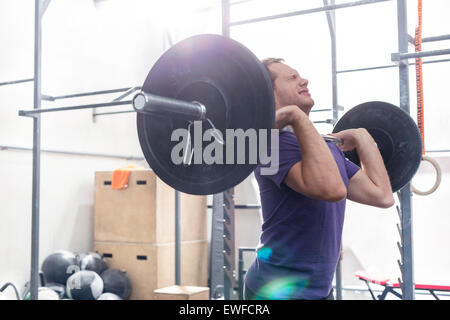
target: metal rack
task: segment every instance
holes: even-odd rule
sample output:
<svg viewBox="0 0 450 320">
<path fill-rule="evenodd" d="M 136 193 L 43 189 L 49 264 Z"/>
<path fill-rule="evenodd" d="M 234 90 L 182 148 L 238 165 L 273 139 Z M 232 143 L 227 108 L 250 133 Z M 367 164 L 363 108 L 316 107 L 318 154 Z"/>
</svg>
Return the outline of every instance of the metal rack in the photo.
<svg viewBox="0 0 450 320">
<path fill-rule="evenodd" d="M 236 1 L 222 0 L 222 6 L 224 14 L 223 25 L 224 34 L 229 36 L 231 27 L 236 26 L 314 13 L 325 12 L 329 28 L 331 45 L 333 114 L 333 124 L 338 120 L 338 95 L 337 74 L 398 67 L 400 79 L 400 107 L 410 115 L 409 86 L 409 67 L 415 63 L 409 63 L 407 59 L 446 55 L 450 53 L 450 49 L 419 52 L 413 53 L 408 53 L 408 45 L 412 38 L 407 32 L 407 5 L 406 0 L 364 0 L 337 4 L 333 1 L 323 0 L 323 6 L 315 8 L 256 18 L 230 22 L 230 7 L 249 1 Z M 335 10 L 378 3 L 389 1 L 397 1 L 398 31 L 398 42 L 399 52 L 391 54 L 391 60 L 397 64 L 394 65 L 344 70 L 337 70 L 336 33 L 336 21 Z M 398 193 L 401 204 L 399 214 L 402 223 L 399 229 L 401 240 L 400 250 L 402 259 L 400 266 L 402 277 L 402 286 L 403 300 L 414 300 L 413 256 L 412 247 L 412 210 L 410 184 L 408 184 Z M 336 283 L 337 299 L 342 299 L 342 285 L 341 266 L 339 260 L 336 272 Z M 424 42 L 438 41 L 450 39 L 450 35 L 442 35 L 423 39 Z M 450 58 L 432 61 L 425 61 L 424 64 L 429 63 L 449 62 Z"/>
<path fill-rule="evenodd" d="M 4 83 L 2 85 L 33 81 L 34 86 L 33 103 L 34 109 L 30 111 L 18 113 L 22 116 L 30 116 L 33 120 L 33 144 L 32 155 L 33 159 L 32 182 L 32 194 L 31 245 L 30 300 L 37 300 L 38 296 L 39 276 L 39 242 L 40 198 L 40 158 L 41 152 L 45 151 L 41 149 L 41 113 L 82 109 L 93 109 L 93 121 L 95 121 L 95 117 L 101 115 L 95 112 L 96 108 L 129 104 L 131 101 L 119 101 L 129 94 L 131 94 L 136 87 L 115 89 L 60 96 L 54 97 L 43 95 L 41 92 L 41 76 L 42 18 L 51 0 L 35 0 L 34 43 L 34 77 L 31 79 L 18 80 Z M 111 102 L 79 106 L 73 106 L 58 108 L 50 108 L 45 110 L 41 110 L 41 100 L 47 100 L 54 101 L 58 99 L 63 99 L 86 96 L 124 92 L 126 92 Z M 76 154 L 94 156 L 109 156 L 107 155 L 99 155 L 70 152 L 55 151 L 55 153 L 61 153 Z M 25 148 L 11 147 L 8 148 L 17 150 Z M 118 158 L 122 156 L 112 156 Z"/>
</svg>

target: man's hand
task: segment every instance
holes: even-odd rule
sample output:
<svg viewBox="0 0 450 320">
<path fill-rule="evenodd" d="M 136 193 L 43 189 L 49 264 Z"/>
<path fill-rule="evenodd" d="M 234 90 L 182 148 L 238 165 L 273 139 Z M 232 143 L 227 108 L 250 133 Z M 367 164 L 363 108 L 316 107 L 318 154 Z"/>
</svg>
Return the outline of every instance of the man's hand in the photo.
<svg viewBox="0 0 450 320">
<path fill-rule="evenodd" d="M 290 105 L 281 108 L 276 112 L 275 119 L 275 128 L 278 129 L 282 129 L 287 126 L 294 124 L 300 117 L 307 117 L 307 116 L 298 106 L 294 105 Z"/>
<path fill-rule="evenodd" d="M 330 134 L 328 135 L 334 136 L 342 140 L 343 144 L 337 144 L 337 145 L 343 152 L 350 151 L 351 151 L 358 147 L 360 136 L 365 133 L 362 131 L 367 129 L 360 128 L 358 129 L 350 129 L 339 132 L 338 133 Z"/>
</svg>

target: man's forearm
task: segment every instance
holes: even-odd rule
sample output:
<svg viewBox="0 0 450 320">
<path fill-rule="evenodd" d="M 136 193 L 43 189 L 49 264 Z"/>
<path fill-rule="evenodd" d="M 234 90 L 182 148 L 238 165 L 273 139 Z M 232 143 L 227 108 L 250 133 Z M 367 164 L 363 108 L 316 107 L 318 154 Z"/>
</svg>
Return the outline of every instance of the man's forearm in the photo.
<svg viewBox="0 0 450 320">
<path fill-rule="evenodd" d="M 387 192 L 392 193 L 391 185 L 382 157 L 374 140 L 366 129 L 359 129 L 359 133 L 357 141 L 357 152 L 360 159 L 362 168 L 375 185 L 383 190 Z"/>
</svg>

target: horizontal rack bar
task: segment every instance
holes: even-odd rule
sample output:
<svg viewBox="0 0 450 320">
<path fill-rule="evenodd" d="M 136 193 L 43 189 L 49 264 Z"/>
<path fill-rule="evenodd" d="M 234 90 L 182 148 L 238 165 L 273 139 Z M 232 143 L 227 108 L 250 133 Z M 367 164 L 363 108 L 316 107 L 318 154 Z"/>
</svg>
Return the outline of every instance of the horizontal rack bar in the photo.
<svg viewBox="0 0 450 320">
<path fill-rule="evenodd" d="M 339 4 L 324 6 L 316 8 L 309 9 L 281 14 L 250 19 L 232 22 L 228 23 L 230 27 L 240 25 L 248 24 L 258 22 L 271 20 L 284 18 L 289 17 L 309 14 L 319 12 L 335 10 L 345 8 L 358 6 L 383 2 L 392 1 L 390 0 L 359 0 L 361 1 L 350 2 Z"/>
<path fill-rule="evenodd" d="M 422 38 L 422 42 L 434 42 L 439 41 L 450 40 L 450 35 L 442 35 L 438 36 L 426 37 Z M 415 38 L 410 35 L 408 35 L 409 41 L 412 44 L 416 43 L 415 42 Z"/>
<path fill-rule="evenodd" d="M 252 204 L 248 205 L 234 205 L 234 208 L 237 209 L 260 209 L 261 207 L 261 205 L 255 204 Z M 213 205 L 208 205 L 207 208 L 213 208 Z"/>
<path fill-rule="evenodd" d="M 116 114 L 131 113 L 136 113 L 136 111 L 134 110 L 129 110 L 125 111 L 109 112 L 97 113 L 93 113 L 93 115 L 94 117 L 108 115 Z"/>
<path fill-rule="evenodd" d="M 93 104 L 83 105 L 72 106 L 53 108 L 46 108 L 27 110 L 19 110 L 19 116 L 28 116 L 41 113 L 52 112 L 66 111 L 73 110 L 88 109 L 104 107 L 110 107 L 122 105 L 130 104 L 133 102 L 130 100 L 126 101 L 119 101 L 104 103 Z"/>
<path fill-rule="evenodd" d="M 422 39 L 422 42 L 433 42 L 437 41 L 450 40 L 450 34 L 448 35 L 434 36 L 430 37 L 426 37 Z"/>
<path fill-rule="evenodd" d="M 141 89 L 141 87 L 133 87 L 131 88 L 121 95 L 113 100 L 114 101 L 118 101 L 122 100 L 122 99 L 136 91 Z"/>
<path fill-rule="evenodd" d="M 398 68 L 398 67 L 397 63 L 393 65 L 388 65 L 371 67 L 361 68 L 351 69 L 341 70 L 337 71 L 338 74 L 342 73 L 346 73 L 363 71 L 367 71 L 383 69 L 392 68 Z M 429 64 L 446 62 L 450 62 L 450 59 L 439 59 L 441 60 L 436 60 L 424 61 L 423 64 Z M 411 66 L 415 66 L 415 63 L 410 63 L 407 65 Z"/>
<path fill-rule="evenodd" d="M 115 93 L 128 91 L 128 90 L 136 88 L 137 87 L 126 87 L 128 88 L 124 88 L 105 90 L 88 92 L 72 94 L 67 95 L 55 96 L 46 96 L 48 100 L 54 101 L 55 100 L 73 98 L 88 96 Z"/>
<path fill-rule="evenodd" d="M 313 123 L 320 124 L 332 124 L 333 126 L 333 120 L 331 119 L 326 119 L 328 120 L 318 121 L 313 121 Z"/>
<path fill-rule="evenodd" d="M 231 6 L 240 4 L 254 1 L 256 0 L 239 0 L 237 1 L 229 2 L 229 6 Z"/>
<path fill-rule="evenodd" d="M 254 247 L 239 247 L 238 250 L 240 252 L 252 252 L 256 251 L 256 248 Z"/>
<path fill-rule="evenodd" d="M 442 49 L 440 50 L 424 51 L 420 52 L 408 53 L 393 53 L 391 56 L 392 61 L 398 61 L 415 58 L 419 58 L 444 55 L 449 55 L 450 53 L 450 49 Z"/>
<path fill-rule="evenodd" d="M 19 83 L 30 82 L 34 81 L 34 78 L 29 78 L 30 79 L 13 80 L 15 81 L 1 82 L 0 85 L 1 86 L 15 84 Z"/>
<path fill-rule="evenodd" d="M 41 152 L 58 154 L 71 155 L 84 156 L 95 157 L 110 158 L 130 160 L 144 160 L 144 158 L 142 157 L 133 156 L 115 155 L 111 154 L 91 153 L 85 152 L 67 151 L 55 150 L 45 149 L 41 149 Z M 28 151 L 32 151 L 33 149 L 32 148 L 13 146 L 4 145 L 0 145 L 0 151 L 7 150 Z"/>
</svg>

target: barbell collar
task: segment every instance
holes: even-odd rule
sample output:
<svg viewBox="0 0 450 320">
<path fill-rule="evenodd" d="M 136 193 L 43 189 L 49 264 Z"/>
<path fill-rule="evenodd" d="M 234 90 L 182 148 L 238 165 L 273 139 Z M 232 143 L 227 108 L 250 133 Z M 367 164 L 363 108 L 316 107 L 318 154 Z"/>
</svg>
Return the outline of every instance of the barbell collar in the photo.
<svg viewBox="0 0 450 320">
<path fill-rule="evenodd" d="M 133 108 L 138 112 L 145 113 L 156 114 L 168 117 L 175 117 L 189 121 L 204 120 L 206 119 L 206 109 L 204 105 L 196 101 L 190 102 L 161 96 L 147 93 L 142 91 L 135 95 L 132 101 Z"/>
</svg>

